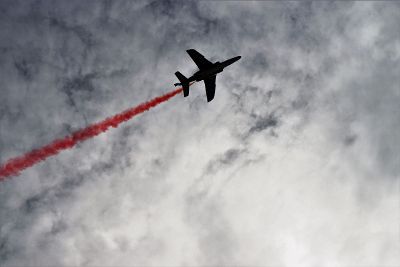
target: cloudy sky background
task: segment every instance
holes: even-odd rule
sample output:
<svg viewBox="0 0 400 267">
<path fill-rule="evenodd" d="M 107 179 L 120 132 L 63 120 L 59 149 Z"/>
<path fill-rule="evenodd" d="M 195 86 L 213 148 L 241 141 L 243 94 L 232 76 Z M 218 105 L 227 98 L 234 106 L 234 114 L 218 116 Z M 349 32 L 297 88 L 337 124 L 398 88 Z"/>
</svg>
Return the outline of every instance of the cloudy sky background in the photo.
<svg viewBox="0 0 400 267">
<path fill-rule="evenodd" d="M 176 69 L 189 76 L 196 68 L 184 50 L 194 48 L 213 61 L 241 55 L 242 59 L 218 75 L 215 101 L 207 104 L 202 83 L 192 85 L 189 99 L 178 96 L 123 125 L 47 160 L 0 184 L 0 266 L 239 266 L 400 266 L 400 189 L 399 185 L 400 117 L 400 4 L 395 2 L 269 2 L 87 1 L 2 1 L 0 7 L 0 163 L 106 117 L 173 89 Z"/>
</svg>

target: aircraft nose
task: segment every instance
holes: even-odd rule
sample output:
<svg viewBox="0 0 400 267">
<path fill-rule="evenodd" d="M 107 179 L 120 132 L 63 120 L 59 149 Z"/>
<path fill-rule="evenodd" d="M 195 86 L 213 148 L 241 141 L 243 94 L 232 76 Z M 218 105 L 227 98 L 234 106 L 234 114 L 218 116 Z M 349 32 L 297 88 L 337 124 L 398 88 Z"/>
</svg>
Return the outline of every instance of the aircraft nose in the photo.
<svg viewBox="0 0 400 267">
<path fill-rule="evenodd" d="M 240 56 L 238 56 L 233 58 L 226 60 L 228 61 L 225 61 L 226 66 L 230 65 L 237 61 L 242 57 Z"/>
</svg>

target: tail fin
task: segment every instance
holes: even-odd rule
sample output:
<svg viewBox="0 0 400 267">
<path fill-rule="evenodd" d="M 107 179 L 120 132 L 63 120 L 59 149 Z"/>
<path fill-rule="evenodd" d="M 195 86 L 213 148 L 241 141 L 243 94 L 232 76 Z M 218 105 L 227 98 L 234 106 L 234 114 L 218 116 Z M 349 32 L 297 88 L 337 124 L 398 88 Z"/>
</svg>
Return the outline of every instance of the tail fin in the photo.
<svg viewBox="0 0 400 267">
<path fill-rule="evenodd" d="M 176 72 L 175 73 L 175 74 L 179 80 L 182 86 L 184 94 L 184 97 L 187 97 L 189 94 L 189 80 L 182 74 L 178 71 Z"/>
</svg>

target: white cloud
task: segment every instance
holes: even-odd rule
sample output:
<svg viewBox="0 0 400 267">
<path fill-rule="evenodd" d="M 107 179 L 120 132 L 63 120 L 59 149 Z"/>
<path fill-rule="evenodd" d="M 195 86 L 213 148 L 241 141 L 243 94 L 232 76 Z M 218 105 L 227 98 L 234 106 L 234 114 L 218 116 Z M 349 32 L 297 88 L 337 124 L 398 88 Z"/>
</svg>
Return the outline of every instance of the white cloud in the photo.
<svg viewBox="0 0 400 267">
<path fill-rule="evenodd" d="M 395 3 L 347 3 L 201 2 L 197 3 L 159 2 L 78 3 L 22 3 L 2 8 L 0 39 L 0 65 L 3 81 L 0 111 L 0 157 L 2 161 L 105 117 L 165 92 L 174 81 L 173 72 L 178 69 L 187 75 L 195 69 L 184 50 L 193 47 L 216 61 L 242 54 L 242 59 L 218 76 L 216 98 L 211 104 L 206 102 L 202 84 L 194 84 L 189 98 L 177 97 L 116 129 L 103 134 L 30 169 L 0 185 L 0 263 L 5 266 L 87 265 L 91 266 L 210 265 L 393 266 L 400 264 L 399 215 L 399 93 L 398 20 L 399 6 Z"/>
</svg>

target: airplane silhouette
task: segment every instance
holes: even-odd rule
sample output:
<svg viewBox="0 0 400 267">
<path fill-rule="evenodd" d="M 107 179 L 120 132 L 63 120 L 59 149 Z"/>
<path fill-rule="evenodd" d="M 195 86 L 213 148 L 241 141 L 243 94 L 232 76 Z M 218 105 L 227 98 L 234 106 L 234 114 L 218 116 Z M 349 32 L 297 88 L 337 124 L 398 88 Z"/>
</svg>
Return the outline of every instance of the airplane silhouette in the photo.
<svg viewBox="0 0 400 267">
<path fill-rule="evenodd" d="M 188 79 L 182 74 L 178 71 L 175 74 L 181 83 L 175 83 L 174 86 L 183 86 L 184 96 L 186 98 L 189 94 L 189 86 L 191 82 L 204 80 L 207 99 L 209 103 L 214 97 L 215 93 L 215 89 L 216 75 L 221 72 L 222 72 L 224 68 L 239 60 L 241 56 L 234 57 L 223 62 L 217 62 L 213 63 L 208 60 L 202 55 L 194 49 L 190 49 L 186 51 L 198 67 L 200 69 L 190 77 Z"/>
</svg>

